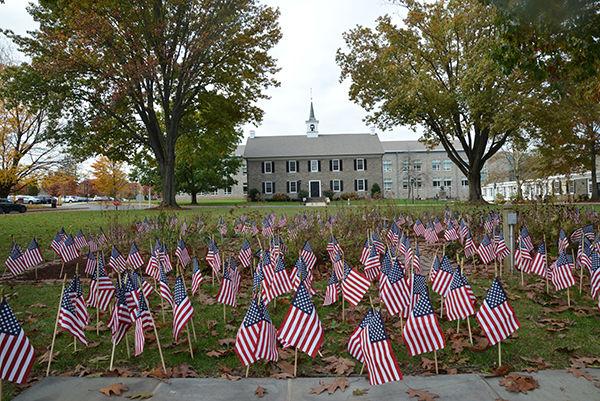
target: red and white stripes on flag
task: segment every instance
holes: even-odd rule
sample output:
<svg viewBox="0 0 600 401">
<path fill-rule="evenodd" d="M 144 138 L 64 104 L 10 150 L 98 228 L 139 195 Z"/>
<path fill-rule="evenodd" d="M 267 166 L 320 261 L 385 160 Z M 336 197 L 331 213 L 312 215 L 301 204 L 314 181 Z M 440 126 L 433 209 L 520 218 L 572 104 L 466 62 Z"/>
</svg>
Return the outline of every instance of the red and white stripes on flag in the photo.
<svg viewBox="0 0 600 401">
<path fill-rule="evenodd" d="M 19 384 L 23 384 L 27 382 L 28 377 L 35 360 L 34 350 L 12 310 L 4 298 L 0 299 L 0 379 Z"/>
<path fill-rule="evenodd" d="M 78 340 L 87 346 L 87 342 L 84 331 L 86 323 L 79 316 L 72 301 L 72 297 L 66 290 L 61 295 L 61 303 L 58 320 L 58 326 L 63 330 L 71 334 Z"/>
<path fill-rule="evenodd" d="M 571 287 L 575 284 L 575 279 L 573 275 L 573 271 L 574 265 L 572 260 L 568 254 L 564 253 L 560 253 L 557 260 L 551 265 L 549 273 L 549 277 L 555 288 L 558 291 Z"/>
<path fill-rule="evenodd" d="M 174 341 L 178 342 L 179 335 L 193 315 L 194 311 L 193 307 L 189 298 L 187 295 L 182 276 L 177 276 L 175 283 L 174 291 L 173 320 L 173 333 Z"/>
<path fill-rule="evenodd" d="M 264 267 L 264 273 L 263 292 L 265 296 L 265 301 L 268 305 L 269 302 L 277 297 L 292 291 L 292 284 L 290 280 L 289 275 L 285 267 L 283 255 L 279 255 L 275 262 L 275 266 L 267 270 L 267 267 Z M 269 274 L 266 274 L 268 270 Z"/>
<path fill-rule="evenodd" d="M 277 333 L 278 338 L 284 347 L 295 347 L 314 358 L 318 352 L 324 340 L 324 331 L 315 307 L 306 286 L 301 282 L 298 288 L 288 311 Z"/>
<path fill-rule="evenodd" d="M 494 246 L 492 242 L 487 234 L 485 234 L 477 250 L 479 256 L 482 262 L 487 265 L 493 261 L 495 257 L 494 250 Z"/>
<path fill-rule="evenodd" d="M 515 262 L 515 268 L 524 272 L 529 273 L 530 271 L 532 260 L 531 254 L 528 248 L 524 239 L 519 236 L 518 245 L 514 252 Z"/>
<path fill-rule="evenodd" d="M 444 304 L 448 320 L 453 321 L 461 319 L 463 320 L 474 314 L 475 314 L 475 298 L 472 290 L 465 276 L 461 273 L 459 269 L 456 269 L 448 292 L 444 300 Z"/>
<path fill-rule="evenodd" d="M 144 332 L 154 329 L 154 321 L 148 307 L 147 301 L 143 294 L 144 293 L 140 293 L 140 297 L 138 301 L 139 306 L 136 314 L 135 315 L 135 346 L 134 355 L 139 356 L 143 352 L 145 344 L 145 337 Z"/>
<path fill-rule="evenodd" d="M 191 261 L 191 258 L 188 251 L 185 243 L 183 239 L 180 239 L 177 244 L 177 246 L 175 252 L 175 256 L 176 256 L 183 267 L 187 266 Z"/>
<path fill-rule="evenodd" d="M 344 275 L 341 283 L 342 295 L 345 300 L 354 306 L 358 305 L 370 287 L 370 282 L 368 278 L 355 270 L 344 260 Z"/>
<path fill-rule="evenodd" d="M 454 269 L 453 269 L 447 256 L 444 255 L 440 263 L 439 269 L 435 275 L 432 285 L 432 290 L 437 293 L 443 297 L 445 297 L 451 284 L 454 273 Z"/>
<path fill-rule="evenodd" d="M 111 248 L 111 253 L 108 264 L 116 271 L 119 273 L 123 273 L 126 269 L 127 264 L 126 260 L 115 246 L 113 245 L 112 250 Z"/>
<path fill-rule="evenodd" d="M 96 263 L 96 268 L 90 282 L 90 290 L 86 302 L 88 306 L 99 308 L 101 310 L 106 310 L 114 295 L 115 289 L 111 280 L 106 274 L 104 266 L 104 257 L 99 253 Z"/>
<path fill-rule="evenodd" d="M 498 278 L 495 278 L 476 316 L 478 322 L 486 336 L 490 344 L 493 345 L 507 338 L 520 327 L 519 323 L 513 309 L 510 305 L 505 292 Z"/>
<path fill-rule="evenodd" d="M 542 242 L 538 247 L 537 251 L 534 255 L 530 268 L 530 273 L 538 275 L 545 278 L 547 277 L 547 261 L 546 248 L 544 243 Z"/>
<path fill-rule="evenodd" d="M 5 265 L 12 274 L 14 276 L 20 275 L 27 270 L 27 263 L 21 250 L 18 244 L 13 243 L 11 251 L 8 257 L 5 262 Z"/>
<path fill-rule="evenodd" d="M 239 252 L 238 258 L 241 264 L 244 268 L 249 268 L 252 262 L 252 252 L 250 244 L 247 240 L 244 240 L 244 241 Z"/>
<path fill-rule="evenodd" d="M 428 293 L 426 291 L 420 294 L 410 313 L 402 332 L 404 341 L 411 356 L 419 355 L 423 353 L 430 352 L 444 348 L 445 344 L 445 339 L 436 315 L 434 312 Z"/>
<path fill-rule="evenodd" d="M 278 357 L 276 338 L 276 331 L 271 321 L 267 310 L 263 302 L 253 298 L 250 304 L 243 321 L 238 330 L 236 337 L 234 349 L 243 365 L 247 366 L 261 359 L 268 361 L 277 361 Z"/>
<path fill-rule="evenodd" d="M 79 253 L 72 236 L 67 235 L 63 241 L 60 245 L 60 249 L 59 254 L 63 262 L 67 263 L 76 259 L 79 255 Z"/>
<path fill-rule="evenodd" d="M 138 269 L 142 267 L 144 265 L 144 261 L 139 250 L 139 249 L 135 243 L 136 242 L 132 242 L 130 250 L 127 259 L 127 263 L 134 269 Z"/>
<path fill-rule="evenodd" d="M 591 262 L 590 281 L 590 289 L 591 295 L 593 299 L 600 299 L 600 255 L 596 252 L 592 252 Z"/>
<path fill-rule="evenodd" d="M 498 231 L 494 238 L 494 245 L 495 255 L 496 259 L 500 262 L 507 256 L 510 254 L 510 251 L 506 244 L 502 231 Z"/>
<path fill-rule="evenodd" d="M 192 276 L 192 288 L 191 286 L 192 295 L 195 295 L 199 289 L 200 285 L 203 281 L 203 277 L 200 269 L 198 260 L 195 256 L 192 260 L 193 271 Z"/>
<path fill-rule="evenodd" d="M 24 259 L 28 267 L 28 268 L 32 268 L 38 265 L 43 262 L 43 258 L 38 244 L 34 237 L 29 244 L 27 248 L 23 254 Z"/>
<path fill-rule="evenodd" d="M 395 316 L 400 315 L 404 317 L 408 317 L 408 311 L 410 303 L 410 289 L 405 274 L 404 269 L 397 259 L 387 262 L 384 256 L 384 264 L 390 263 L 390 267 L 384 279 L 386 285 L 382 285 L 380 291 L 380 296 L 390 314 Z"/>
<path fill-rule="evenodd" d="M 323 306 L 328 306 L 333 304 L 338 301 L 339 296 L 340 288 L 339 280 L 334 270 L 332 272 L 328 281 L 324 298 Z"/>
<path fill-rule="evenodd" d="M 237 306 L 237 294 L 239 289 L 240 281 L 240 275 L 238 270 L 236 266 L 232 263 L 233 259 L 229 259 L 229 263 L 226 264 L 224 269 L 223 276 L 220 287 L 217 297 L 217 302 L 234 307 Z"/>
<path fill-rule="evenodd" d="M 208 264 L 212 269 L 214 275 L 219 275 L 221 270 L 221 264 L 222 262 L 219 250 L 215 242 L 211 240 L 208 245 L 208 249 L 207 254 L 205 258 Z"/>
</svg>

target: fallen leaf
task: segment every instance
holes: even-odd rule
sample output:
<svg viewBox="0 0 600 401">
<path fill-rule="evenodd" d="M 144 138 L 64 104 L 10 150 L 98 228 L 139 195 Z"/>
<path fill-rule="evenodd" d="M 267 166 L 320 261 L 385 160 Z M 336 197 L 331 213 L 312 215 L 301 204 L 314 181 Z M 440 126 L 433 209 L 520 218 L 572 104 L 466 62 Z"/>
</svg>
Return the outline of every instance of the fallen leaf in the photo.
<svg viewBox="0 0 600 401">
<path fill-rule="evenodd" d="M 90 364 L 97 364 L 100 362 L 108 361 L 109 360 L 109 356 L 107 355 L 105 356 L 98 356 L 91 359 L 89 361 Z"/>
<path fill-rule="evenodd" d="M 336 378 L 329 382 L 320 381 L 319 386 L 311 388 L 310 394 L 314 394 L 318 395 L 324 393 L 326 390 L 328 394 L 332 394 L 340 389 L 343 393 L 348 386 L 348 381 L 345 377 L 343 378 Z"/>
<path fill-rule="evenodd" d="M 173 368 L 172 369 L 171 377 L 180 378 L 195 378 L 199 377 L 199 376 L 195 370 L 189 365 L 184 363 Z"/>
<path fill-rule="evenodd" d="M 367 395 L 368 391 L 368 389 L 367 389 L 357 388 L 359 389 L 354 389 L 352 394 L 354 395 L 352 396 L 362 396 Z"/>
<path fill-rule="evenodd" d="M 223 346 L 230 345 L 234 345 L 235 343 L 235 338 L 224 338 L 226 339 L 222 339 L 218 340 L 219 345 Z"/>
<path fill-rule="evenodd" d="M 109 397 L 113 395 L 120 396 L 124 392 L 128 390 L 127 386 L 126 386 L 122 383 L 115 383 L 108 386 L 99 389 L 99 392 Z"/>
<path fill-rule="evenodd" d="M 47 308 L 47 305 L 42 303 L 36 303 L 31 305 L 30 306 L 30 307 L 37 308 Z"/>
<path fill-rule="evenodd" d="M 237 381 L 241 379 L 241 376 L 234 375 L 227 373 L 225 373 L 221 375 L 221 378 L 223 378 L 227 380 L 233 381 Z"/>
<path fill-rule="evenodd" d="M 323 358 L 323 361 L 327 362 L 327 365 L 323 368 L 327 372 L 333 373 L 336 375 L 342 375 L 349 376 L 353 371 L 355 366 L 355 362 L 349 359 L 341 357 L 333 356 Z"/>
<path fill-rule="evenodd" d="M 485 377 L 499 377 L 507 375 L 507 374 L 513 370 L 512 366 L 508 364 L 504 364 L 492 370 L 491 374 Z"/>
<path fill-rule="evenodd" d="M 159 379 L 166 379 L 170 377 L 162 368 L 163 367 L 157 367 L 153 369 L 154 370 L 143 372 L 142 375 L 144 377 L 151 377 Z"/>
<path fill-rule="evenodd" d="M 153 393 L 149 392 L 142 392 L 126 396 L 126 398 L 133 399 L 137 399 L 141 400 L 148 399 L 153 397 Z"/>
<path fill-rule="evenodd" d="M 421 357 L 421 365 L 424 370 L 429 371 L 435 371 L 435 360 L 430 359 L 425 357 Z"/>
<path fill-rule="evenodd" d="M 515 373 L 511 373 L 503 378 L 500 382 L 500 385 L 504 386 L 508 391 L 517 393 L 521 392 L 526 393 L 535 389 L 539 387 L 539 383 L 532 376 L 519 374 Z"/>
<path fill-rule="evenodd" d="M 47 363 L 49 359 L 50 353 L 50 351 L 48 350 L 38 359 L 38 363 L 42 364 L 43 363 Z M 59 354 L 60 354 L 60 351 L 54 351 L 52 355 L 52 361 L 54 362 Z"/>
<path fill-rule="evenodd" d="M 260 386 L 258 386 L 255 391 L 255 395 L 259 398 L 263 398 L 267 391 L 266 389 Z"/>
<path fill-rule="evenodd" d="M 439 398 L 439 394 L 432 393 L 422 389 L 414 389 L 410 388 L 405 392 L 408 394 L 409 398 L 418 398 L 418 401 L 432 401 L 437 398 Z"/>
<path fill-rule="evenodd" d="M 226 354 L 226 351 L 222 350 L 211 350 L 213 351 L 206 352 L 206 355 L 210 357 L 220 357 Z"/>
</svg>

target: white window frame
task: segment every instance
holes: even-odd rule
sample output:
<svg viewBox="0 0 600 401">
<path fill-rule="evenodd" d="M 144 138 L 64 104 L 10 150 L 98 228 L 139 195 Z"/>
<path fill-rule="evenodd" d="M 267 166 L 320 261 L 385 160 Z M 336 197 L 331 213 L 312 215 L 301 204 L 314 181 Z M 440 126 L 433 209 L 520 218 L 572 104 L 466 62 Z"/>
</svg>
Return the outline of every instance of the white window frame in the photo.
<svg viewBox="0 0 600 401">
<path fill-rule="evenodd" d="M 392 161 L 390 160 L 386 160 L 384 159 L 382 163 L 383 172 L 391 172 L 392 170 Z"/>
<path fill-rule="evenodd" d="M 357 192 L 365 192 L 366 190 L 365 179 L 361 179 L 356 179 L 356 183 Z M 360 189 L 360 187 L 359 183 L 362 184 L 362 189 Z"/>
<path fill-rule="evenodd" d="M 443 183 L 443 187 L 447 188 L 451 188 L 452 186 L 452 179 L 450 178 L 444 178 L 442 182 Z M 450 184 L 447 184 L 448 183 Z"/>
<path fill-rule="evenodd" d="M 339 172 L 340 170 L 340 159 L 332 159 L 331 162 L 331 170 L 334 172 Z M 336 164 L 337 162 L 337 167 L 336 167 L 335 163 Z"/>
<path fill-rule="evenodd" d="M 402 184 L 402 189 L 408 189 L 410 184 L 410 183 L 409 179 L 403 179 Z"/>
<path fill-rule="evenodd" d="M 392 191 L 393 186 L 393 182 L 392 179 L 384 179 L 383 182 L 383 187 L 384 191 Z"/>
<path fill-rule="evenodd" d="M 446 171 L 451 171 L 452 169 L 452 164 L 453 164 L 451 160 L 447 159 L 443 161 L 443 170 Z"/>
<path fill-rule="evenodd" d="M 232 193 L 232 188 L 230 187 L 228 187 L 223 189 L 223 194 L 226 195 L 231 195 Z"/>
<path fill-rule="evenodd" d="M 469 186 L 469 183 L 467 178 L 462 178 L 461 181 L 461 185 L 464 187 Z"/>
<path fill-rule="evenodd" d="M 442 162 L 439 160 L 432 160 L 432 171 L 441 171 L 442 165 L 441 167 Z"/>
<path fill-rule="evenodd" d="M 365 171 L 364 167 L 365 165 L 365 159 L 363 158 L 357 158 L 356 161 L 356 171 Z M 361 164 L 360 168 L 359 166 L 359 161 Z"/>
<path fill-rule="evenodd" d="M 335 192 L 341 192 L 341 180 L 337 179 L 333 179 L 335 180 L 332 180 L 332 191 Z M 337 190 L 336 188 L 337 186 Z"/>
<path fill-rule="evenodd" d="M 264 173 L 267 174 L 272 174 L 273 172 L 273 161 L 264 161 L 263 163 L 264 169 Z M 267 165 L 268 167 L 268 169 L 267 169 Z"/>
<path fill-rule="evenodd" d="M 403 160 L 402 165 L 402 171 L 408 171 L 409 169 L 409 164 L 410 166 L 409 160 Z"/>
<path fill-rule="evenodd" d="M 247 175 L 247 162 L 244 160 L 242 163 L 242 173 L 243 175 Z"/>
<path fill-rule="evenodd" d="M 421 171 L 422 169 L 422 161 L 419 159 L 413 161 L 413 171 Z"/>
<path fill-rule="evenodd" d="M 310 172 L 319 172 L 319 160 L 310 160 Z"/>
<path fill-rule="evenodd" d="M 432 181 L 432 187 L 435 188 L 441 188 L 442 186 L 443 180 L 440 178 L 433 178 Z M 437 182 L 437 186 L 436 184 Z"/>
<path fill-rule="evenodd" d="M 298 191 L 298 181 L 288 181 L 289 192 L 288 193 L 296 194 Z M 294 189 L 292 191 L 292 184 L 294 185 Z"/>
<path fill-rule="evenodd" d="M 298 171 L 298 164 L 296 160 L 289 160 L 287 161 L 288 173 L 297 173 Z M 294 167 L 294 169 L 291 168 L 292 164 Z"/>
<path fill-rule="evenodd" d="M 273 194 L 273 181 L 265 181 L 264 184 L 264 189 L 265 189 L 264 193 L 267 194 Z M 267 187 L 269 184 L 270 188 L 268 191 Z"/>
</svg>

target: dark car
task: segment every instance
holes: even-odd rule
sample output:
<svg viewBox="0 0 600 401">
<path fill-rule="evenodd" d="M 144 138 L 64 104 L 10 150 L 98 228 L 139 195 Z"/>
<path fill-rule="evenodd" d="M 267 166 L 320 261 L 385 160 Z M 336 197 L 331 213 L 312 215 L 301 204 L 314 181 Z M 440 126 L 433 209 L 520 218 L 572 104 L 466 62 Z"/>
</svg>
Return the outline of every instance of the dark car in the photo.
<svg viewBox="0 0 600 401">
<path fill-rule="evenodd" d="M 21 204 L 17 204 L 12 202 L 5 198 L 0 198 L 0 213 L 7 213 L 16 212 L 23 213 L 27 211 L 27 207 L 25 205 Z"/>
</svg>

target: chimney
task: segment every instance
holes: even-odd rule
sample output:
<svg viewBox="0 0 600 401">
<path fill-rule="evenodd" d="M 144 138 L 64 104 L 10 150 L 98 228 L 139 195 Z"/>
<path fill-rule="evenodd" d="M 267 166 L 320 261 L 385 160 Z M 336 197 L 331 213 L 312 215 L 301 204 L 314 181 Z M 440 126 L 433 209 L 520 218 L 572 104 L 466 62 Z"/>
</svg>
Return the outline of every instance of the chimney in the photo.
<svg viewBox="0 0 600 401">
<path fill-rule="evenodd" d="M 376 127 L 374 126 L 372 126 L 371 125 L 370 130 L 371 135 L 376 135 Z"/>
<path fill-rule="evenodd" d="M 250 130 L 250 138 L 255 138 L 256 132 L 255 130 Z"/>
</svg>

